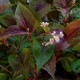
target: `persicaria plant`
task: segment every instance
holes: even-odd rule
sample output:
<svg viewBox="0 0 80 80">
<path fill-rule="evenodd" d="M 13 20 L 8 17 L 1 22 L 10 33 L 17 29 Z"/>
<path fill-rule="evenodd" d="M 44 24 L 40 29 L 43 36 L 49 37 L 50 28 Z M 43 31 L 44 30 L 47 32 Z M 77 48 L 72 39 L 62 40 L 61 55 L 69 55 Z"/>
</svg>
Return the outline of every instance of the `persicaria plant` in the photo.
<svg viewBox="0 0 80 80">
<path fill-rule="evenodd" d="M 80 18 L 80 1 L 76 0 L 9 0 L 9 2 L 7 3 L 3 3 L 6 1 L 2 0 L 5 1 L 1 4 L 0 5 L 0 80 L 66 80 L 80 80 Z"/>
</svg>

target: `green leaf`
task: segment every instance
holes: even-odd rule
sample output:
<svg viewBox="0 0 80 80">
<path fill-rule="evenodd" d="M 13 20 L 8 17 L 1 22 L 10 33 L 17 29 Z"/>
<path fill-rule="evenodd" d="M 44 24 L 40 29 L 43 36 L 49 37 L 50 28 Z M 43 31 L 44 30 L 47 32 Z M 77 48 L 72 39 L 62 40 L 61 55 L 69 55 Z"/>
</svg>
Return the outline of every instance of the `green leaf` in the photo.
<svg viewBox="0 0 80 80">
<path fill-rule="evenodd" d="M 61 28 L 61 29 L 65 30 L 64 26 L 58 23 L 52 22 L 50 22 L 49 27 L 52 29 L 57 29 Z"/>
<path fill-rule="evenodd" d="M 18 0 L 9 0 L 11 4 L 13 4 L 17 2 L 18 2 Z M 25 3 L 26 5 L 27 0 L 19 0 L 19 2 Z"/>
<path fill-rule="evenodd" d="M 16 21 L 14 16 L 11 14 L 5 14 L 7 15 L 0 16 L 0 21 L 4 26 L 9 27 L 13 25 L 16 25 Z"/>
<path fill-rule="evenodd" d="M 24 79 L 22 74 L 18 74 L 17 71 L 13 77 L 13 80 L 23 80 Z"/>
<path fill-rule="evenodd" d="M 14 3 L 18 0 L 9 0 L 12 5 Z"/>
<path fill-rule="evenodd" d="M 69 42 L 71 47 L 73 47 L 79 43 L 80 43 L 80 39 L 78 38 L 74 38 L 70 41 Z"/>
<path fill-rule="evenodd" d="M 39 43 L 35 38 L 33 41 L 33 54 L 35 58 L 37 65 L 38 68 L 36 69 L 38 70 L 43 67 L 44 64 L 50 59 L 54 52 L 54 45 L 42 46 L 42 43 Z"/>
<path fill-rule="evenodd" d="M 28 2 L 26 1 L 28 0 L 23 0 L 24 3 Z"/>
<path fill-rule="evenodd" d="M 72 70 L 76 73 L 80 73 L 80 59 L 77 59 L 74 61 L 73 62 L 71 65 Z"/>
<path fill-rule="evenodd" d="M 23 5 L 24 4 L 18 3 L 18 5 L 16 9 L 15 15 L 18 15 L 19 16 L 24 20 L 27 27 L 28 28 L 29 28 L 32 33 L 38 26 L 38 25 L 37 21 L 28 8 Z M 19 22 L 18 21 L 18 23 L 19 23 Z"/>
<path fill-rule="evenodd" d="M 75 18 L 80 18 L 80 4 L 78 3 L 76 4 L 77 5 L 71 8 L 70 14 L 72 17 L 75 17 Z M 76 7 L 76 6 L 78 6 Z M 71 12 L 72 11 L 72 13 Z"/>
<path fill-rule="evenodd" d="M 70 56 L 70 58 L 69 57 L 61 59 L 61 63 L 63 67 L 67 72 L 71 72 L 72 71 L 71 66 L 71 62 L 72 64 L 73 58 L 72 60 Z"/>
<path fill-rule="evenodd" d="M 20 66 L 19 63 L 20 65 L 18 58 L 18 56 L 13 55 L 9 56 L 9 59 L 8 60 L 10 65 L 14 71 L 16 71 L 20 70 Z"/>
<path fill-rule="evenodd" d="M 21 49 L 28 47 L 32 45 L 31 42 L 25 42 L 24 44 L 24 41 L 22 41 L 20 49 L 21 52 L 23 50 Z"/>
<path fill-rule="evenodd" d="M 0 80 L 7 80 L 8 78 L 8 74 L 2 73 L 0 73 Z"/>
<path fill-rule="evenodd" d="M 24 78 L 27 78 L 27 75 L 29 71 L 29 68 L 30 68 L 30 50 L 26 48 L 24 48 L 20 56 L 11 56 L 9 57 L 9 60 L 8 60 L 11 67 L 11 66 L 15 73 L 13 78 L 18 77 L 19 78 L 18 76 L 22 77 L 20 75 L 22 75 Z M 17 75 L 19 75 L 17 76 Z"/>
<path fill-rule="evenodd" d="M 72 49 L 72 50 L 79 51 L 80 51 L 80 41 L 79 43 L 73 46 Z"/>
</svg>

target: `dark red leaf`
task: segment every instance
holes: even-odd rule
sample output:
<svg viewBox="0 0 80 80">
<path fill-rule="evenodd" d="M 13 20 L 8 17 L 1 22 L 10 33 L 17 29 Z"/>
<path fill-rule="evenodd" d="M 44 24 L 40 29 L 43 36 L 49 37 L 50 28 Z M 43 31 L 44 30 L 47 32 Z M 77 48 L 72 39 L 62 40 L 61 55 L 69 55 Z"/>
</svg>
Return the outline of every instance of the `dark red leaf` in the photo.
<svg viewBox="0 0 80 80">
<path fill-rule="evenodd" d="M 26 31 L 27 31 L 27 27 L 25 22 L 20 16 L 16 15 L 18 21 L 17 22 L 17 23 L 20 27 L 22 29 Z"/>
<path fill-rule="evenodd" d="M 69 40 L 71 40 L 76 36 L 77 36 L 80 30 L 80 19 L 78 19 L 72 22 L 66 26 L 67 36 L 67 40 L 71 41 Z"/>
<path fill-rule="evenodd" d="M 0 39 L 2 39 L 7 38 L 7 37 L 16 35 L 21 34 L 27 34 L 27 32 L 26 32 L 19 27 L 20 26 L 14 25 L 12 26 L 11 26 L 5 30 L 3 34 L 0 35 Z"/>
<path fill-rule="evenodd" d="M 18 15 L 19 16 L 24 20 L 27 27 L 28 29 L 29 27 L 29 31 L 32 32 L 38 27 L 38 25 L 37 21 L 29 9 L 22 4 L 20 3 L 18 3 L 18 5 L 16 9 L 15 15 Z"/>
</svg>

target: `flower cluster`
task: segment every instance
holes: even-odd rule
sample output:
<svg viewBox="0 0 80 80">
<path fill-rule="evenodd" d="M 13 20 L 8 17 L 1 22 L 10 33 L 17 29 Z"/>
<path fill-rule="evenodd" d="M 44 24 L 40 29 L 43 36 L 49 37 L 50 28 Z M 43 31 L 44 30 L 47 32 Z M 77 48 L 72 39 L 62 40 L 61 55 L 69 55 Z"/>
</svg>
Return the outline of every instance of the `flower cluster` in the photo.
<svg viewBox="0 0 80 80">
<path fill-rule="evenodd" d="M 53 44 L 54 42 L 59 43 L 61 38 L 65 37 L 64 36 L 63 32 L 62 31 L 58 34 L 55 34 L 58 32 L 54 31 L 51 33 L 50 33 L 52 36 L 53 37 L 49 39 L 49 43 L 48 41 L 45 45 L 46 46 L 50 44 Z"/>
<path fill-rule="evenodd" d="M 50 24 L 46 22 L 42 22 L 40 26 L 42 27 L 46 27 Z"/>
<path fill-rule="evenodd" d="M 42 45 L 47 46 L 50 44 L 54 44 L 55 46 L 55 50 L 64 50 L 70 46 L 68 42 L 65 40 L 66 36 L 63 30 L 61 29 L 53 29 L 51 30 L 46 34 L 52 36 L 49 40 L 48 42 L 43 42 Z"/>
</svg>

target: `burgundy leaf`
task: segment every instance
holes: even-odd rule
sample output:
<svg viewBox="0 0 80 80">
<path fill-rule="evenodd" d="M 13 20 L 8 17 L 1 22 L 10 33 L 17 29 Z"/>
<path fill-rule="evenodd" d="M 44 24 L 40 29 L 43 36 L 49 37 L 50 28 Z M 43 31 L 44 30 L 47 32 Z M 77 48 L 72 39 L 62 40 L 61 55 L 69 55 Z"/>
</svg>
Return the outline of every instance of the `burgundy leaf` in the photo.
<svg viewBox="0 0 80 80">
<path fill-rule="evenodd" d="M 55 49 L 56 51 L 60 50 L 64 50 L 63 51 L 69 47 L 70 47 L 70 45 L 66 40 L 62 40 L 61 38 L 60 42 L 55 44 Z"/>
<path fill-rule="evenodd" d="M 69 41 L 73 39 L 73 38 L 79 34 L 80 28 L 80 19 L 78 19 L 70 23 L 66 26 L 67 36 L 67 40 L 69 40 Z"/>
<path fill-rule="evenodd" d="M 56 69 L 56 58 L 54 54 L 49 61 L 43 66 L 43 69 L 47 71 L 53 78 L 54 80 L 54 76 Z"/>
<path fill-rule="evenodd" d="M 20 3 L 18 3 L 18 5 L 16 9 L 15 15 L 16 15 L 20 16 L 22 19 L 20 19 L 22 22 L 23 23 L 25 23 L 27 27 L 28 29 L 29 27 L 29 31 L 32 32 L 38 27 L 38 25 L 37 21 L 29 9 L 22 4 Z M 24 22 L 21 20 L 23 19 L 25 22 Z"/>
<path fill-rule="evenodd" d="M 17 22 L 17 23 L 20 27 L 22 29 L 26 31 L 27 31 L 27 27 L 25 22 L 20 16 L 16 15 L 18 21 Z"/>
<path fill-rule="evenodd" d="M 65 17 L 69 17 L 67 15 L 72 6 L 74 6 L 75 2 L 77 1 L 75 0 L 76 1 L 72 0 L 54 0 L 55 5 L 58 11 L 62 11 L 61 12 Z"/>
<path fill-rule="evenodd" d="M 33 0 L 30 4 L 30 7 L 36 11 L 39 15 L 41 18 L 45 16 L 50 10 L 51 9 L 51 5 L 44 1 L 38 0 L 34 1 Z"/>
<path fill-rule="evenodd" d="M 15 18 L 12 14 L 5 14 L 7 15 L 0 16 L 0 22 L 7 27 L 14 25 L 16 25 L 17 24 Z"/>
<path fill-rule="evenodd" d="M 27 34 L 27 32 L 26 32 L 19 27 L 20 26 L 14 25 L 12 26 L 11 26 L 5 30 L 3 34 L 0 35 L 0 39 L 2 39 L 7 38 L 7 37 L 16 35 L 21 34 Z"/>
</svg>

